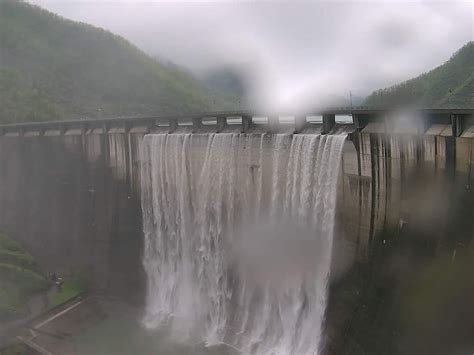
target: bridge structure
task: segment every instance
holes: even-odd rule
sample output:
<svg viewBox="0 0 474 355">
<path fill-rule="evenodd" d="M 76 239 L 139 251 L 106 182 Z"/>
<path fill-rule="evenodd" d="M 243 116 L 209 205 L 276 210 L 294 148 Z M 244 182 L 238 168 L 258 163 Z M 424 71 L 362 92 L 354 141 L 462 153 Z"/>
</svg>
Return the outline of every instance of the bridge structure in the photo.
<svg viewBox="0 0 474 355">
<path fill-rule="evenodd" d="M 270 133 L 283 132 L 300 133 L 310 127 L 318 127 L 320 133 L 325 134 L 330 133 L 337 124 L 352 125 L 354 132 L 362 131 L 370 124 L 382 125 L 378 128 L 377 133 L 387 131 L 394 119 L 402 111 L 392 108 L 370 107 L 340 107 L 338 108 L 326 108 L 307 113 L 293 114 L 269 114 L 247 111 L 230 111 L 208 112 L 168 116 L 132 117 L 125 117 L 34 122 L 24 123 L 13 123 L 0 125 L 0 136 L 27 136 L 58 135 L 67 133 L 80 134 L 113 132 L 120 133 L 136 132 L 143 133 L 148 133 L 156 131 L 172 133 L 182 128 L 192 133 L 205 131 L 210 132 L 224 132 L 229 128 L 243 133 L 250 132 L 256 128 Z M 446 136 L 461 137 L 466 130 L 474 137 L 474 109 L 454 108 L 419 108 L 404 112 L 409 115 L 412 124 L 411 133 L 418 134 L 424 134 L 434 125 L 442 125 L 449 128 L 449 132 Z"/>
</svg>

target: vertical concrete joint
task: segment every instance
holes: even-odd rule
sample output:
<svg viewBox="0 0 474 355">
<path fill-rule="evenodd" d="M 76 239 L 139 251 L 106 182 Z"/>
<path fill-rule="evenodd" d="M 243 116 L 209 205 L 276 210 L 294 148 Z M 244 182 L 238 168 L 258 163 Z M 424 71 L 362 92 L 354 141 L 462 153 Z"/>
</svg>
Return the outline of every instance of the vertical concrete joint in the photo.
<svg viewBox="0 0 474 355">
<path fill-rule="evenodd" d="M 88 155 L 87 154 L 86 147 L 87 146 L 86 137 L 87 125 L 84 123 L 83 122 L 80 126 L 81 135 L 82 151 L 84 156 Z"/>
<path fill-rule="evenodd" d="M 453 137 L 460 137 L 462 133 L 463 130 L 462 119 L 461 115 L 457 114 L 451 114 L 452 133 Z"/>
<path fill-rule="evenodd" d="M 125 122 L 124 124 L 124 128 L 125 134 L 128 134 L 130 131 L 132 127 L 132 123 L 130 122 Z"/>
<path fill-rule="evenodd" d="M 178 124 L 178 120 L 173 118 L 170 118 L 169 121 L 169 131 L 167 132 L 172 133 L 177 130 Z"/>
<path fill-rule="evenodd" d="M 218 117 L 216 118 L 217 122 L 217 126 L 216 130 L 218 134 L 219 133 L 221 132 L 225 129 L 227 122 L 227 121 L 226 117 Z"/>
<path fill-rule="evenodd" d="M 361 130 L 361 124 L 360 120 L 359 115 L 355 114 L 352 115 L 353 119 L 353 123 L 355 128 L 357 132 L 360 132 Z"/>
<path fill-rule="evenodd" d="M 192 119 L 193 129 L 192 131 L 193 133 L 198 132 L 202 125 L 202 118 L 200 117 L 195 117 Z"/>
</svg>

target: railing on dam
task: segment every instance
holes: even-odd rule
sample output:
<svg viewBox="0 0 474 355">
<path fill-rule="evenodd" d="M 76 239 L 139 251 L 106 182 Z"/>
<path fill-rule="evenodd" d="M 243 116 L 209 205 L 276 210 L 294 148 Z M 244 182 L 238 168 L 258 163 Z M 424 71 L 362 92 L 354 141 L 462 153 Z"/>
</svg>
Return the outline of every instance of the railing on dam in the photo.
<svg viewBox="0 0 474 355">
<path fill-rule="evenodd" d="M 306 127 L 319 126 L 322 134 L 329 133 L 337 123 L 353 125 L 354 131 L 361 131 L 370 124 L 382 124 L 382 130 L 386 129 L 400 111 L 388 108 L 354 107 L 340 107 L 338 108 L 327 108 L 304 114 L 275 114 L 269 115 L 246 111 L 205 112 L 185 115 L 140 117 L 125 117 L 94 119 L 87 119 L 6 124 L 0 125 L 0 135 L 31 136 L 61 134 L 72 130 L 78 133 L 103 133 L 111 130 L 125 132 L 132 130 L 138 130 L 142 132 L 152 132 L 158 130 L 171 133 L 184 126 L 191 132 L 207 131 L 222 132 L 231 127 L 241 132 L 249 132 L 257 126 L 269 132 L 290 131 L 294 133 L 301 133 Z M 438 108 L 423 108 L 409 111 L 411 121 L 414 125 L 410 128 L 412 133 L 423 134 L 433 125 L 442 125 L 449 126 L 450 136 L 458 137 L 468 130 L 474 135 L 474 109 Z"/>
</svg>

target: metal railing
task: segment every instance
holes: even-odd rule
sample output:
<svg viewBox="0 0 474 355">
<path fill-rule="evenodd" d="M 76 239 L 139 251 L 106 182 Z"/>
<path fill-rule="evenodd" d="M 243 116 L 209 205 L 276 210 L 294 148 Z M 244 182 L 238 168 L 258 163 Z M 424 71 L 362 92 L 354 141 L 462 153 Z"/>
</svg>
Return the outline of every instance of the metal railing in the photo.
<svg viewBox="0 0 474 355">
<path fill-rule="evenodd" d="M 48 131 L 56 131 L 61 134 L 74 129 L 86 133 L 95 129 L 105 133 L 112 129 L 120 129 L 126 132 L 135 127 L 142 127 L 144 131 L 149 132 L 160 129 L 172 132 L 182 126 L 192 127 L 192 131 L 196 132 L 204 127 L 220 132 L 233 125 L 240 125 L 242 132 L 246 132 L 259 125 L 258 117 L 267 117 L 266 124 L 269 132 L 277 131 L 282 127 L 294 126 L 294 132 L 298 133 L 306 127 L 316 124 L 321 124 L 323 133 L 327 133 L 333 128 L 337 121 L 337 116 L 352 116 L 352 122 L 357 130 L 361 129 L 370 121 L 378 121 L 393 109 L 384 107 L 338 107 L 336 108 L 324 108 L 310 113 L 298 114 L 270 114 L 246 111 L 229 111 L 205 112 L 190 114 L 162 116 L 132 117 L 117 117 L 109 118 L 50 121 L 19 123 L 12 123 L 0 125 L 0 135 L 11 134 L 21 135 L 32 132 L 36 135 L 42 135 Z M 442 116 L 450 122 L 456 122 L 456 135 L 460 132 L 459 117 L 470 117 L 474 115 L 474 109 L 432 108 L 422 108 L 415 111 L 420 114 L 426 116 Z M 311 121 L 308 117 L 320 116 L 321 120 L 317 122 Z"/>
</svg>

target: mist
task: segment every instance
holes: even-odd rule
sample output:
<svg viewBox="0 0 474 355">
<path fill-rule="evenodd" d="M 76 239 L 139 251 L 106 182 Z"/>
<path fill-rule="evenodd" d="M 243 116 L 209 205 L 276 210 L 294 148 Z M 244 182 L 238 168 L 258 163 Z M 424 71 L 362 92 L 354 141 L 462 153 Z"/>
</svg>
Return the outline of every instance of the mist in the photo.
<svg viewBox="0 0 474 355">
<path fill-rule="evenodd" d="M 253 95 L 257 95 L 261 107 L 268 109 L 293 109 L 314 101 L 327 101 L 335 97 L 348 99 L 350 90 L 355 95 L 364 96 L 375 90 L 410 78 L 437 66 L 448 60 L 452 53 L 473 38 L 473 7 L 471 2 L 318 2 L 211 2 L 107 1 L 102 2 L 38 0 L 32 1 L 65 17 L 99 26 L 123 36 L 154 57 L 188 68 L 197 75 L 222 66 L 246 67 L 252 77 Z"/>
<path fill-rule="evenodd" d="M 372 91 L 411 78 L 442 64 L 458 49 L 473 38 L 473 3 L 469 1 L 460 2 L 448 1 L 444 2 L 410 1 L 396 2 L 362 1 L 268 2 L 199 2 L 129 1 L 76 1 L 30 0 L 34 3 L 65 17 L 102 27 L 126 38 L 152 56 L 187 68 L 199 77 L 214 69 L 227 66 L 244 68 L 251 81 L 253 103 L 262 108 L 276 110 L 293 110 L 316 102 L 325 103 L 344 98 L 348 103 L 350 92 L 356 96 L 365 96 Z"/>
</svg>

